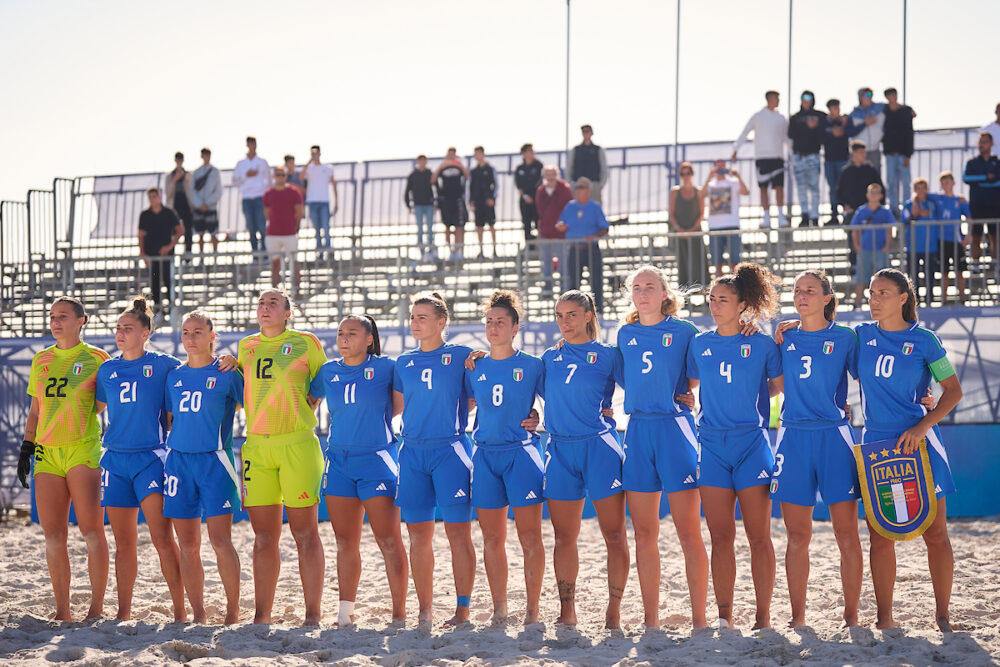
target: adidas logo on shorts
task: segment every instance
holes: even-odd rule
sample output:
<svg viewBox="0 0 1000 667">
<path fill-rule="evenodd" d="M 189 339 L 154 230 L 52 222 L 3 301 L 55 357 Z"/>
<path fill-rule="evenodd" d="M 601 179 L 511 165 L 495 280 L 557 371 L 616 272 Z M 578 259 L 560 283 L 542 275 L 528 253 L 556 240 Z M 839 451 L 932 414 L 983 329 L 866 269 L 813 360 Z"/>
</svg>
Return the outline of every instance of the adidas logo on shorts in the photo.
<svg viewBox="0 0 1000 667">
<path fill-rule="evenodd" d="M 852 484 L 852 486 L 849 491 L 848 494 L 853 495 L 857 492 L 855 492 L 855 488 Z"/>
<path fill-rule="evenodd" d="M 706 349 L 706 350 L 702 352 L 701 356 L 712 356 L 711 351 L 710 349 Z"/>
<path fill-rule="evenodd" d="M 152 480 L 147 488 L 148 489 L 154 489 L 159 488 L 159 486 L 155 480 Z"/>
<path fill-rule="evenodd" d="M 940 485 L 936 485 L 935 488 L 935 493 L 941 493 L 942 491 L 942 487 L 941 489 Z"/>
<path fill-rule="evenodd" d="M 229 500 L 228 500 L 223 504 L 222 508 L 225 509 L 229 509 L 231 508 L 231 504 Z"/>
<path fill-rule="evenodd" d="M 526 500 L 537 499 L 537 497 L 534 491 L 529 491 L 525 498 Z"/>
<path fill-rule="evenodd" d="M 611 486 L 611 488 L 618 488 L 622 486 L 620 480 L 616 478 L 613 482 Z"/>
<path fill-rule="evenodd" d="M 683 484 L 691 484 L 695 482 L 695 479 L 689 473 L 683 481 Z"/>
<path fill-rule="evenodd" d="M 378 485 L 375 490 L 378 491 L 385 491 L 388 489 L 387 488 L 384 482 Z"/>
<path fill-rule="evenodd" d="M 467 494 L 465 493 L 464 489 L 460 489 L 455 493 L 454 497 L 457 498 L 461 498 L 466 497 Z"/>
<path fill-rule="evenodd" d="M 766 471 L 762 470 L 757 477 L 757 479 L 769 479 L 771 475 Z"/>
<path fill-rule="evenodd" d="M 306 492 L 302 492 L 298 498 L 300 500 L 306 500 L 310 498 L 309 494 Z"/>
</svg>

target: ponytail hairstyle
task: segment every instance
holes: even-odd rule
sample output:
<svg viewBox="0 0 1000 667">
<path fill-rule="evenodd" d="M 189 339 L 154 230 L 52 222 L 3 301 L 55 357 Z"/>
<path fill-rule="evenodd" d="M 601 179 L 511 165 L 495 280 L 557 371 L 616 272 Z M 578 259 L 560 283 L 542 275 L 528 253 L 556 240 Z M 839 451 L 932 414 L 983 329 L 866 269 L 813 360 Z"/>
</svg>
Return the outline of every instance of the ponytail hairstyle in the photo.
<svg viewBox="0 0 1000 667">
<path fill-rule="evenodd" d="M 594 340 L 598 339 L 598 326 L 595 300 L 591 293 L 578 290 L 569 290 L 560 296 L 556 303 L 571 302 L 584 309 L 585 312 L 590 312 L 593 316 L 591 320 L 587 325 L 587 334 Z"/>
<path fill-rule="evenodd" d="M 207 312 L 199 310 L 188 312 L 182 319 L 182 325 L 192 319 L 197 319 L 203 321 L 210 331 L 214 332 L 214 325 L 211 318 Z M 210 345 L 210 351 L 214 356 L 216 349 L 216 340 L 213 338 Z"/>
<path fill-rule="evenodd" d="M 426 292 L 416 295 L 411 301 L 411 306 L 424 305 L 429 305 L 433 308 L 436 315 L 440 318 L 444 318 L 447 324 L 450 320 L 450 313 L 446 302 L 439 292 L 434 292 Z"/>
<path fill-rule="evenodd" d="M 372 336 L 372 343 L 367 347 L 366 354 L 377 356 L 381 355 L 381 343 L 378 329 L 375 320 L 368 314 L 360 315 L 351 314 L 346 316 L 341 320 L 340 324 L 349 321 L 357 322 L 365 329 L 366 333 Z"/>
<path fill-rule="evenodd" d="M 524 312 L 521 300 L 518 294 L 514 290 L 498 289 L 493 292 L 482 304 L 482 309 L 484 317 L 491 308 L 502 308 L 506 310 L 510 316 L 514 325 L 518 325 Z"/>
<path fill-rule="evenodd" d="M 650 273 L 656 276 L 661 284 L 666 296 L 660 307 L 660 312 L 664 317 L 676 315 L 683 304 L 683 300 L 687 293 L 677 293 L 670 287 L 667 275 L 664 270 L 650 264 L 645 264 L 631 271 L 626 278 L 623 291 L 630 296 L 636 279 L 640 274 Z M 622 324 L 636 324 L 639 320 L 639 313 L 634 303 L 622 319 Z"/>
<path fill-rule="evenodd" d="M 738 299 L 746 304 L 741 320 L 753 322 L 762 319 L 769 319 L 773 317 L 778 307 L 778 296 L 776 287 L 780 285 L 780 280 L 766 268 L 754 263 L 742 262 L 737 264 L 733 272 L 716 278 L 711 285 L 721 284 L 728 286 L 736 292 Z"/>
<path fill-rule="evenodd" d="M 151 331 L 153 314 L 147 302 L 146 297 L 142 296 L 137 296 L 132 299 L 130 305 L 126 310 L 122 312 L 122 315 L 130 315 L 136 318 L 139 322 L 147 331 Z"/>
<path fill-rule="evenodd" d="M 914 322 L 918 320 L 915 289 L 910 277 L 898 270 L 893 268 L 883 268 L 875 273 L 871 278 L 884 278 L 893 282 L 901 294 L 907 294 L 907 300 L 902 307 L 902 316 L 905 321 Z"/>
<path fill-rule="evenodd" d="M 831 281 L 822 269 L 809 269 L 801 272 L 795 278 L 796 283 L 801 277 L 808 276 L 814 278 L 819 281 L 822 287 L 822 292 L 824 296 L 829 295 L 833 298 L 824 306 L 824 318 L 829 322 L 834 321 L 838 302 L 837 295 L 833 292 Z"/>
<path fill-rule="evenodd" d="M 86 324 L 88 317 L 86 310 L 82 302 L 78 298 L 67 296 L 61 296 L 54 300 L 52 305 L 63 303 L 69 304 L 73 310 L 77 318 L 83 317 L 85 321 L 84 324 Z"/>
</svg>

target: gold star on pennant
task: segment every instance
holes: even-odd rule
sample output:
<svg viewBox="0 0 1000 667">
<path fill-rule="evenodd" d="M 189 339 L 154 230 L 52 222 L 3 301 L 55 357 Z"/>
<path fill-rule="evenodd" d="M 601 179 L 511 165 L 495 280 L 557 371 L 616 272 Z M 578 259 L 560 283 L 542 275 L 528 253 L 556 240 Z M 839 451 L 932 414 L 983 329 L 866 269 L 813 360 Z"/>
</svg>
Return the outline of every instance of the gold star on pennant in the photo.
<svg viewBox="0 0 1000 667">
<path fill-rule="evenodd" d="M 886 449 L 884 449 L 880 452 L 882 456 L 887 458 L 889 455 L 889 451 Z"/>
<path fill-rule="evenodd" d="M 901 447 L 897 445 L 893 450 L 894 454 L 899 455 L 901 452 Z"/>
<path fill-rule="evenodd" d="M 870 460 L 875 461 L 877 458 L 877 453 L 873 452 L 868 456 L 870 456 Z"/>
</svg>

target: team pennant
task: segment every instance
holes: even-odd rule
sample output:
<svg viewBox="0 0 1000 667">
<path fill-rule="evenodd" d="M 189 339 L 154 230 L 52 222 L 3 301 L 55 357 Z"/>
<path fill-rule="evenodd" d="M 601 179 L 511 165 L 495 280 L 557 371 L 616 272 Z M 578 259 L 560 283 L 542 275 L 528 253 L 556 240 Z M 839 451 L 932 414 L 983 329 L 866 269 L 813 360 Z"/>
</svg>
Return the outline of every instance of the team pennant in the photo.
<svg viewBox="0 0 1000 667">
<path fill-rule="evenodd" d="M 936 515 L 937 506 L 932 473 L 927 451 L 926 439 L 921 440 L 918 448 L 910 455 L 903 454 L 901 446 L 897 446 L 895 438 L 856 445 L 854 449 L 862 490 L 862 495 L 868 520 L 877 533 L 889 539 L 901 541 L 916 539 L 931 525 Z"/>
</svg>

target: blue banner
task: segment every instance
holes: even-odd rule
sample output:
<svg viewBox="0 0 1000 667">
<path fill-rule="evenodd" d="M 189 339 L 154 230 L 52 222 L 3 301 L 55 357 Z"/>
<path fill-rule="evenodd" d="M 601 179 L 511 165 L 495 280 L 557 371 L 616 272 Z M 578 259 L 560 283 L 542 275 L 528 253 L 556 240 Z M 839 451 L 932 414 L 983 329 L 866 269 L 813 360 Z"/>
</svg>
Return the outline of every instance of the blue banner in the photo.
<svg viewBox="0 0 1000 667">
<path fill-rule="evenodd" d="M 910 454 L 905 454 L 894 439 L 855 445 L 855 456 L 862 488 L 862 496 L 868 521 L 877 533 L 889 539 L 900 541 L 913 539 L 920 536 L 930 525 L 936 516 L 937 504 L 932 474 L 925 439 L 921 440 L 919 447 Z"/>
</svg>

